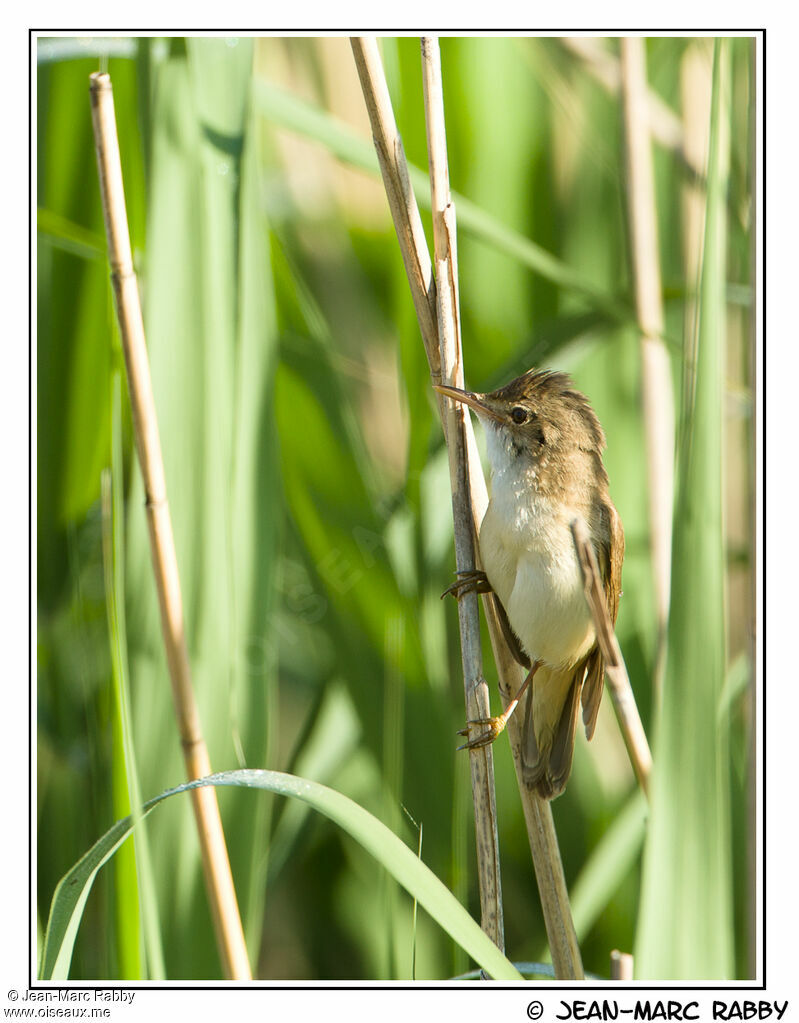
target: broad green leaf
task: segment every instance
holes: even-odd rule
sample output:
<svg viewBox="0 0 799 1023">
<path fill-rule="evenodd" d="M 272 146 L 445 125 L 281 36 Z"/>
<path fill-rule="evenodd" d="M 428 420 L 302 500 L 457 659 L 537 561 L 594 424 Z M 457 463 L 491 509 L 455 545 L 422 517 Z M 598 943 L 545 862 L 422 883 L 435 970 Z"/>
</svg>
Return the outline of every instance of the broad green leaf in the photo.
<svg viewBox="0 0 799 1023">
<path fill-rule="evenodd" d="M 272 627 L 278 524 L 281 516 L 272 415 L 272 395 L 276 342 L 268 227 L 259 198 L 259 134 L 250 112 L 253 39 L 195 39 L 153 67 L 152 135 L 147 243 L 143 281 L 145 323 L 195 691 L 212 764 L 268 763 L 268 745 L 275 726 L 273 692 L 276 650 Z M 143 789 L 156 790 L 182 770 L 152 574 L 140 476 L 134 471 L 128 510 L 126 601 L 135 735 Z M 168 972 L 200 977 L 216 969 L 216 955 L 202 893 L 203 885 L 191 813 L 185 810 L 153 822 L 153 850 Z M 252 850 L 265 842 L 271 803 L 264 800 L 254 810 L 235 793 L 221 807 L 226 830 L 240 836 L 231 853 L 247 938 L 256 948 L 262 920 L 266 865 Z M 189 944 L 179 938 L 187 929 L 206 938 Z"/>
<path fill-rule="evenodd" d="M 686 409 L 678 461 L 678 490 L 674 522 L 671 607 L 665 680 L 655 736 L 650 829 L 645 850 L 643 888 L 635 955 L 636 976 L 646 980 L 699 979 L 719 981 L 733 977 L 731 841 L 729 806 L 729 765 L 726 717 L 719 722 L 719 708 L 725 676 L 724 539 L 722 520 L 722 439 L 725 321 L 725 203 L 727 187 L 729 55 L 726 41 L 715 41 L 706 224 L 699 298 L 699 319 L 695 358 L 685 398 Z"/>
</svg>

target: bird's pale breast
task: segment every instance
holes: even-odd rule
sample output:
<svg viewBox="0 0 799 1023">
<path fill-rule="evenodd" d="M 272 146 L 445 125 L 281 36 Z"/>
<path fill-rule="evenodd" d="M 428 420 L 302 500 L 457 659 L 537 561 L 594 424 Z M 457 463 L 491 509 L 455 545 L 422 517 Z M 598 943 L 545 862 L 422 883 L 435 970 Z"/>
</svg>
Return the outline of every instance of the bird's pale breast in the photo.
<svg viewBox="0 0 799 1023">
<path fill-rule="evenodd" d="M 505 608 L 510 624 L 531 658 L 553 666 L 574 664 L 591 649 L 595 635 L 583 591 L 582 579 L 569 524 L 579 513 L 539 494 L 534 487 L 519 488 L 513 481 L 495 476 L 489 505 L 480 530 L 480 551 L 487 577 Z"/>
</svg>

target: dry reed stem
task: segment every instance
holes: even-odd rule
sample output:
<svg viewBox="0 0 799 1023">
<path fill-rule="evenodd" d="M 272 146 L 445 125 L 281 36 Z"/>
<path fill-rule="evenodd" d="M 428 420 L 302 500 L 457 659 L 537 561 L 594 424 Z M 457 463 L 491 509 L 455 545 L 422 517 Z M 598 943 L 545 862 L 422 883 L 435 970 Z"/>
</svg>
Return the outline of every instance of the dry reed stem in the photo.
<svg viewBox="0 0 799 1023">
<path fill-rule="evenodd" d="M 459 312 L 455 212 L 449 189 L 443 97 L 439 46 L 437 39 L 423 38 L 421 42 L 424 99 L 430 173 L 437 290 L 438 331 L 441 355 L 441 378 L 443 383 L 463 388 L 464 382 Z M 490 746 L 469 751 L 474 806 L 482 928 L 504 952 L 504 932 L 498 835 L 492 750 Z M 446 434 L 449 458 L 457 571 L 472 571 L 475 567 L 475 537 L 471 513 L 464 423 L 467 413 L 461 403 L 448 401 Z M 476 593 L 468 593 L 458 600 L 458 609 L 467 720 L 478 720 L 490 717 L 489 688 L 483 676 L 478 598 Z"/>
<path fill-rule="evenodd" d="M 631 981 L 634 977 L 634 963 L 633 956 L 628 953 L 624 953 L 614 949 L 611 953 L 611 980 L 616 981 Z"/>
<path fill-rule="evenodd" d="M 393 220 L 434 382 L 440 383 L 440 358 L 434 276 L 418 206 L 411 186 L 405 154 L 395 121 L 390 97 L 376 40 L 368 37 L 356 38 L 350 40 L 373 133 L 373 139 Z"/>
<path fill-rule="evenodd" d="M 634 771 L 642 789 L 648 797 L 652 760 L 651 753 L 624 661 L 607 607 L 600 573 L 595 554 L 586 525 L 582 520 L 576 519 L 570 524 L 583 578 L 586 598 L 594 622 L 597 639 L 605 665 L 605 677 L 617 718 Z"/>
<path fill-rule="evenodd" d="M 623 37 L 621 41 L 621 85 L 624 126 L 624 153 L 627 176 L 626 192 L 636 310 L 641 337 L 642 383 L 648 480 L 650 538 L 653 568 L 658 635 L 654 677 L 655 692 L 659 692 L 664 660 L 670 589 L 672 524 L 674 491 L 674 446 L 675 420 L 673 388 L 669 355 L 662 338 L 663 323 L 654 174 L 648 108 L 644 39 L 640 37 Z"/>
<path fill-rule="evenodd" d="M 382 174 L 417 313 L 435 303 L 433 281 L 424 273 L 411 272 L 413 268 L 431 265 L 426 251 L 405 252 L 404 246 L 425 246 L 424 233 L 411 227 L 420 218 L 415 198 L 408 184 L 408 174 L 375 39 L 351 39 L 352 47 L 363 91 Z M 507 728 L 517 776 L 530 847 L 555 974 L 558 979 L 580 979 L 584 976 L 550 804 L 528 789 L 523 780 L 521 757 L 521 723 L 519 715 L 512 715 Z M 506 705 L 521 685 L 522 675 L 507 646 L 491 600 L 484 597 L 484 607 L 502 695 Z M 488 495 L 470 418 L 464 420 L 474 535 L 482 522 L 488 503 Z M 425 316 L 419 316 L 420 329 L 427 354 L 433 383 L 441 383 L 440 358 L 436 324 Z M 446 434 L 445 398 L 437 395 L 442 423 Z M 435 334 L 432 343 L 428 333 L 431 323 Z"/>
<path fill-rule="evenodd" d="M 135 442 L 145 490 L 147 522 L 165 646 L 182 750 L 188 779 L 192 781 L 212 773 L 193 690 L 185 635 L 181 592 L 149 366 L 138 288 L 132 260 L 110 75 L 95 72 L 90 77 L 91 108 L 103 210 L 114 293 L 126 365 Z M 225 975 L 231 979 L 251 979 L 251 973 L 215 791 L 210 785 L 190 792 L 199 836 L 205 880 L 217 942 Z"/>
</svg>

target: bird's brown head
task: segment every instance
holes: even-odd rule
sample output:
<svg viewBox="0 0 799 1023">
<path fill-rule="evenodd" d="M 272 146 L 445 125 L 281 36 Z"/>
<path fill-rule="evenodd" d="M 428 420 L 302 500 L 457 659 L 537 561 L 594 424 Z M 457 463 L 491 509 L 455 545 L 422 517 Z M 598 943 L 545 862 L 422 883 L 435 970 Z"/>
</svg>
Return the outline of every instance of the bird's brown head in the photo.
<svg viewBox="0 0 799 1023">
<path fill-rule="evenodd" d="M 598 454 L 605 446 L 604 434 L 598 419 L 585 396 L 575 389 L 571 380 L 566 374 L 547 370 L 531 370 L 499 389 L 485 394 L 434 384 L 437 391 L 472 408 L 483 423 L 489 438 L 489 455 L 496 448 L 507 453 L 506 457 L 526 455 L 535 459 L 565 454 L 575 449 Z M 498 441 L 498 445 L 492 444 L 491 439 Z"/>
</svg>

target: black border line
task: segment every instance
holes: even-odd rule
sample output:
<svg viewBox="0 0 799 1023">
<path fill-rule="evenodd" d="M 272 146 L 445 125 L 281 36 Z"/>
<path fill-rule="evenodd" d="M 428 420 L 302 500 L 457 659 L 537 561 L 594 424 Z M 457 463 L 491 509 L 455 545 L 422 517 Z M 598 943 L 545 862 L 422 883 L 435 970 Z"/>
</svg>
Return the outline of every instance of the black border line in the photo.
<svg viewBox="0 0 799 1023">
<path fill-rule="evenodd" d="M 52 985 L 33 979 L 33 914 L 28 915 L 28 989 L 41 991 L 86 990 L 147 992 L 195 990 L 209 992 L 292 990 L 297 991 L 430 991 L 451 993 L 455 991 L 583 992 L 588 991 L 619 992 L 745 992 L 766 990 L 767 954 L 766 804 L 767 800 L 766 715 L 766 443 L 766 176 L 766 28 L 691 28 L 686 30 L 647 28 L 516 29 L 423 29 L 424 33 L 456 38 L 472 34 L 488 36 L 545 34 L 545 36 L 598 34 L 608 38 L 632 34 L 662 34 L 676 38 L 705 34 L 720 35 L 739 33 L 762 41 L 761 69 L 755 60 L 754 88 L 761 90 L 761 123 L 755 125 L 755 143 L 761 139 L 762 165 L 762 243 L 759 253 L 755 238 L 755 259 L 760 256 L 762 268 L 762 381 L 755 380 L 754 397 L 762 386 L 762 524 L 754 520 L 755 541 L 762 525 L 762 564 L 754 568 L 762 570 L 762 618 L 760 634 L 755 630 L 755 640 L 761 644 L 763 671 L 762 704 L 762 791 L 758 793 L 762 804 L 762 983 L 651 985 L 644 979 L 633 985 L 621 985 L 607 981 L 596 987 L 579 981 L 566 986 L 543 981 L 526 981 L 515 984 L 442 981 L 435 985 L 401 982 L 322 983 L 255 980 L 248 985 L 222 981 L 197 984 L 177 980 L 167 984 L 136 981 L 131 984 L 82 982 Z M 35 38 L 57 34 L 78 35 L 140 36 L 155 35 L 257 34 L 280 37 L 364 34 L 414 36 L 422 32 L 405 29 L 297 29 L 283 28 L 272 33 L 262 28 L 243 29 L 228 26 L 215 29 L 147 29 L 55 28 L 28 28 L 29 52 Z M 29 758 L 28 850 L 29 906 L 33 909 L 32 823 L 33 819 L 33 754 L 32 741 L 34 680 L 32 650 L 33 627 L 32 514 L 29 518 L 29 542 L 28 563 L 29 585 L 28 618 L 29 711 L 28 732 Z M 34 288 L 32 211 L 33 181 L 29 163 L 29 260 L 28 394 L 29 402 L 28 474 L 29 506 L 32 511 L 33 424 L 32 409 L 33 318 L 31 314 Z M 31 63 L 28 84 L 29 157 L 33 150 L 33 99 L 32 79 L 35 70 Z M 755 463 L 755 490 L 759 474 Z M 755 627 L 757 610 L 755 574 Z M 758 181 L 752 191 L 756 200 Z M 755 435 L 755 457 L 759 455 Z M 758 722 L 755 716 L 756 739 Z"/>
</svg>

